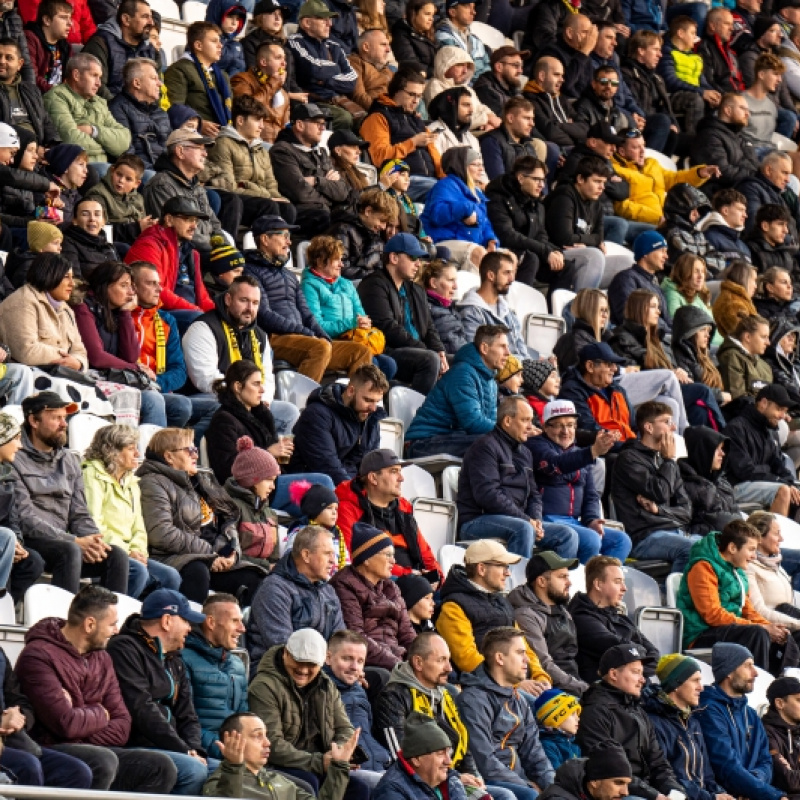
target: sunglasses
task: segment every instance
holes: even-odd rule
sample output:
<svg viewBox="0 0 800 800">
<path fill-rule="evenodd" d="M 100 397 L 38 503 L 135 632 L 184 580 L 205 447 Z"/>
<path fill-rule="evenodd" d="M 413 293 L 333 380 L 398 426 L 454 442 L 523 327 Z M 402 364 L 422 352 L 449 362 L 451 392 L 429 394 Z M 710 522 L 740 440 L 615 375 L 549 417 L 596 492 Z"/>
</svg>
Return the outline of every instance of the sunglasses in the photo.
<svg viewBox="0 0 800 800">
<path fill-rule="evenodd" d="M 637 128 L 630 128 L 620 132 L 620 136 L 621 135 L 628 139 L 637 138 L 642 136 L 642 132 Z"/>
<path fill-rule="evenodd" d="M 609 85 L 613 87 L 618 87 L 620 82 L 618 79 L 600 78 L 596 80 L 600 85 L 605 86 Z"/>
</svg>

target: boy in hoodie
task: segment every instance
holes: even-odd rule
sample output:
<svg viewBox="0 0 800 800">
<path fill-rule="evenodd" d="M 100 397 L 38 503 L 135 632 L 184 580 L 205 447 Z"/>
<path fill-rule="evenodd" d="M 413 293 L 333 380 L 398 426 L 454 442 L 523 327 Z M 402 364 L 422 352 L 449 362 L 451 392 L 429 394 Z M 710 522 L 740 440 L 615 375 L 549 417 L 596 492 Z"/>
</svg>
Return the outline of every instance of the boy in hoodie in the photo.
<svg viewBox="0 0 800 800">
<path fill-rule="evenodd" d="M 246 70 L 245 58 L 242 44 L 237 40 L 246 23 L 247 9 L 235 0 L 211 0 L 206 11 L 206 21 L 218 25 L 221 31 L 222 54 L 217 66 L 230 77 Z"/>
<path fill-rule="evenodd" d="M 767 689 L 769 708 L 761 719 L 768 738 L 770 755 L 772 756 L 772 785 L 795 798 L 800 791 L 800 758 L 793 742 L 800 734 L 800 681 L 795 677 L 781 677 L 772 682 Z"/>
<path fill-rule="evenodd" d="M 741 238 L 747 215 L 747 200 L 738 190 L 728 188 L 717 191 L 712 198 L 712 211 L 698 221 L 696 229 L 704 234 L 707 242 L 724 260 L 727 267 L 735 259 L 752 260 L 750 248 Z"/>
<path fill-rule="evenodd" d="M 725 475 L 724 467 L 729 441 L 724 435 L 705 426 L 689 426 L 684 432 L 688 456 L 677 461 L 685 490 L 692 503 L 692 518 L 687 528 L 690 533 L 704 536 L 710 532 L 720 530 L 730 521 L 741 517 L 732 487 Z"/>
<path fill-rule="evenodd" d="M 548 689 L 537 697 L 534 703 L 534 709 L 539 729 L 540 742 L 552 766 L 556 771 L 565 761 L 581 757 L 581 750 L 575 742 L 575 736 L 578 730 L 581 706 L 577 698 L 557 689 Z"/>
<path fill-rule="evenodd" d="M 481 148 L 477 139 L 470 131 L 474 114 L 473 105 L 473 95 L 466 86 L 457 86 L 444 90 L 430 100 L 428 106 L 428 112 L 430 119 L 439 122 L 438 130 L 433 145 L 442 156 L 450 147 L 467 146 L 476 151 L 480 152 Z"/>
<path fill-rule="evenodd" d="M 267 111 L 263 104 L 249 96 L 243 95 L 234 100 L 231 111 L 232 123 L 220 130 L 214 147 L 210 149 L 205 174 L 209 185 L 215 188 L 224 204 L 233 193 L 241 200 L 243 211 L 239 224 L 250 228 L 255 220 L 265 215 L 280 215 L 290 226 L 296 218 L 296 211 L 293 205 L 280 193 L 268 153 L 260 136 L 263 123 L 267 116 Z"/>
</svg>

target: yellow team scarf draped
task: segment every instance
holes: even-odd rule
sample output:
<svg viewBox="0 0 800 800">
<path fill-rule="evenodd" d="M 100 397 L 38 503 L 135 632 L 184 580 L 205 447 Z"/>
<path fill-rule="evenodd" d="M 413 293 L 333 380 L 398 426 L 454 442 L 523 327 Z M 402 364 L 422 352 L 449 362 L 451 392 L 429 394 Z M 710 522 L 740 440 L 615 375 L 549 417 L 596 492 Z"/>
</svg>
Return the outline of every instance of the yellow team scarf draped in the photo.
<svg viewBox="0 0 800 800">
<path fill-rule="evenodd" d="M 222 327 L 228 343 L 229 357 L 231 363 L 241 360 L 242 356 L 233 329 L 223 319 Z M 259 343 L 255 331 L 251 328 L 250 335 L 254 362 L 262 374 L 262 378 L 266 379 L 264 372 Z"/>
<path fill-rule="evenodd" d="M 154 316 L 154 320 L 156 347 L 156 374 L 164 374 L 166 367 L 166 336 L 163 319 L 157 312 Z"/>
<path fill-rule="evenodd" d="M 452 758 L 452 763 L 457 765 L 466 754 L 468 746 L 468 733 L 460 717 L 454 700 L 449 691 L 443 689 L 443 713 L 448 723 L 457 733 L 459 738 L 458 743 Z M 412 700 L 412 710 L 433 718 L 434 716 L 429 697 L 424 693 L 414 688 L 410 688 Z"/>
</svg>

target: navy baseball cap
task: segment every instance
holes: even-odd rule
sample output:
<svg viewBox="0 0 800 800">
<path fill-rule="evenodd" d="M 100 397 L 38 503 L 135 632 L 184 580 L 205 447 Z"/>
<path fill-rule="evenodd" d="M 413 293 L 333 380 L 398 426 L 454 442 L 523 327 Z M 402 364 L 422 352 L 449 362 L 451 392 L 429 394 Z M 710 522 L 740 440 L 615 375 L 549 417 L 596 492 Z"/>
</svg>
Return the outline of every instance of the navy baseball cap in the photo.
<svg viewBox="0 0 800 800">
<path fill-rule="evenodd" d="M 398 233 L 391 237 L 386 244 L 384 248 L 384 253 L 403 253 L 413 258 L 429 258 L 429 252 L 425 249 L 414 235 L 409 233 Z"/>
<path fill-rule="evenodd" d="M 617 364 L 625 364 L 625 359 L 617 355 L 607 343 L 603 342 L 598 342 L 584 346 L 580 351 L 578 355 L 580 364 L 584 364 L 588 361 L 598 361 Z"/>
<path fill-rule="evenodd" d="M 178 591 L 166 589 L 158 589 L 147 596 L 143 602 L 140 613 L 143 620 L 152 620 L 159 619 L 164 615 L 178 616 L 190 623 L 197 624 L 204 622 L 206 618 L 204 614 L 192 610 L 188 600 Z"/>
</svg>

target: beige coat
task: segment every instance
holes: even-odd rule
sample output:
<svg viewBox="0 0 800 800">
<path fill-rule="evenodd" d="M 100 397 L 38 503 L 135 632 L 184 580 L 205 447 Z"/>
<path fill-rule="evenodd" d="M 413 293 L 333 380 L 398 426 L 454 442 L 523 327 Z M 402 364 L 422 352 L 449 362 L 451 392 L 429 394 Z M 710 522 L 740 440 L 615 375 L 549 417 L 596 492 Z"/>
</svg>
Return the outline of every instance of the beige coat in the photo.
<svg viewBox="0 0 800 800">
<path fill-rule="evenodd" d="M 794 597 L 794 591 L 788 574 L 781 568 L 774 570 L 768 568 L 757 561 L 753 561 L 747 568 L 747 573 L 749 584 L 749 598 L 756 611 L 772 623 L 784 624 L 791 630 L 800 630 L 800 621 L 775 610 L 776 607 L 784 603 L 795 604 Z"/>
<path fill-rule="evenodd" d="M 76 324 L 74 313 L 65 302 L 57 311 L 50 302 L 46 294 L 26 284 L 6 298 L 0 305 L 0 340 L 10 347 L 11 358 L 16 362 L 31 366 L 39 366 L 52 364 L 61 358 L 63 350 L 78 359 L 85 371 L 88 365 L 87 353 Z"/>
</svg>

